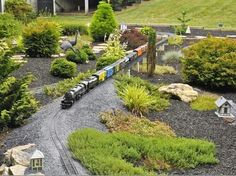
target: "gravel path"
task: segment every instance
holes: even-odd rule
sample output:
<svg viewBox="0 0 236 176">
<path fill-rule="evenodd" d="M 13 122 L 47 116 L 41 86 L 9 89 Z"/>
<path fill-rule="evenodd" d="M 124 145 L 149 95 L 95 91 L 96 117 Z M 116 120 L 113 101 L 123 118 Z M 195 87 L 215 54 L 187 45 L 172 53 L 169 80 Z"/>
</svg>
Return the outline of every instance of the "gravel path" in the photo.
<svg viewBox="0 0 236 176">
<path fill-rule="evenodd" d="M 104 125 L 99 122 L 99 112 L 107 110 L 113 108 L 119 109 L 123 109 L 122 103 L 116 95 L 113 84 L 113 80 L 110 79 L 85 95 L 81 100 L 75 103 L 73 107 L 68 110 L 64 110 L 59 117 L 59 121 L 57 123 L 58 128 L 59 136 L 64 144 L 66 144 L 66 139 L 69 134 L 73 131 L 79 128 L 94 128 L 105 131 L 106 129 Z M 16 145 L 20 145 L 30 143 L 34 143 L 38 146 L 36 147 L 43 152 L 45 156 L 45 165 L 44 170 L 46 175 L 64 175 L 66 174 L 62 165 L 59 154 L 52 141 L 50 135 L 49 130 L 51 126 L 51 119 L 60 109 L 60 102 L 61 98 L 54 100 L 54 103 L 49 104 L 33 115 L 28 124 L 20 128 L 14 130 L 8 137 L 5 142 L 6 148 L 10 148 Z M 79 170 L 80 175 L 85 175 L 89 172 L 81 166 L 78 162 L 74 162 Z"/>
</svg>

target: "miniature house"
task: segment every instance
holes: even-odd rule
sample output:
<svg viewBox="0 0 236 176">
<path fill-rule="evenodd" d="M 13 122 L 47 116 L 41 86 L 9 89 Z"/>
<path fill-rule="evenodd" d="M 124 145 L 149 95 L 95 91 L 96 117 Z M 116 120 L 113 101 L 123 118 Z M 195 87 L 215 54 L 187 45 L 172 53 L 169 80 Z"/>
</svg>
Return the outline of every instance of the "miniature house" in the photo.
<svg viewBox="0 0 236 176">
<path fill-rule="evenodd" d="M 232 100 L 228 100 L 221 96 L 215 103 L 217 107 L 217 111 L 214 113 L 219 117 L 235 118 L 236 116 L 236 105 Z"/>
<path fill-rule="evenodd" d="M 30 159 L 30 165 L 32 170 L 38 170 L 36 171 L 41 170 L 42 170 L 43 166 L 43 162 L 44 156 L 42 152 L 38 150 L 36 150 L 32 155 Z"/>
</svg>

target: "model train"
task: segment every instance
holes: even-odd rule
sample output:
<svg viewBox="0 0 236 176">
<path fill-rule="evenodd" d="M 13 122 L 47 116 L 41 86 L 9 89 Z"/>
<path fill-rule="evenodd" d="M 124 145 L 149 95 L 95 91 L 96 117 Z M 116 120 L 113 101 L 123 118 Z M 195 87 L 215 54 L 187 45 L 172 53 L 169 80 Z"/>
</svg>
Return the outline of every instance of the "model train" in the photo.
<svg viewBox="0 0 236 176">
<path fill-rule="evenodd" d="M 82 96 L 95 87 L 99 84 L 103 82 L 107 79 L 111 77 L 118 72 L 123 69 L 130 63 L 134 61 L 145 53 L 146 53 L 147 49 L 147 44 L 146 44 L 137 48 L 130 53 L 128 55 L 112 64 L 100 70 L 95 73 L 90 77 L 87 79 L 82 81 L 73 88 L 66 92 L 61 103 L 61 108 L 64 109 L 71 107 L 75 101 L 79 100 Z"/>
</svg>

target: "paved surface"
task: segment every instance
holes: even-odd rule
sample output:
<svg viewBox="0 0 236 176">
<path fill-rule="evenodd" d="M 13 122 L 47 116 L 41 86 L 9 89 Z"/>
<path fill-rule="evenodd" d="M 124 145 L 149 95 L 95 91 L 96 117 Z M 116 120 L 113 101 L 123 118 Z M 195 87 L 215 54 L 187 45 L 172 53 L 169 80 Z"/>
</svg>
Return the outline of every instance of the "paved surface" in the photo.
<svg viewBox="0 0 236 176">
<path fill-rule="evenodd" d="M 116 95 L 112 79 L 110 79 L 85 95 L 81 100 L 75 103 L 73 107 L 68 110 L 62 110 L 58 118 L 57 124 L 59 136 L 64 144 L 66 144 L 66 139 L 69 134 L 73 131 L 79 128 L 94 128 L 105 131 L 106 129 L 104 125 L 100 123 L 99 118 L 99 112 L 107 110 L 113 108 L 123 109 L 122 103 Z M 50 133 L 51 123 L 51 119 L 60 109 L 60 103 L 61 97 L 52 103 L 44 107 L 39 111 L 30 119 L 30 123 L 22 127 L 15 130 L 10 134 L 5 143 L 8 148 L 18 145 L 25 144 L 30 142 L 36 144 L 39 150 L 43 152 L 45 156 L 45 164 L 44 171 L 46 175 L 66 175 L 65 171 L 62 165 L 59 154 L 51 138 Z M 75 162 L 76 166 L 79 171 L 80 175 L 85 175 L 89 174 L 87 170 L 82 167 L 78 162 Z"/>
</svg>

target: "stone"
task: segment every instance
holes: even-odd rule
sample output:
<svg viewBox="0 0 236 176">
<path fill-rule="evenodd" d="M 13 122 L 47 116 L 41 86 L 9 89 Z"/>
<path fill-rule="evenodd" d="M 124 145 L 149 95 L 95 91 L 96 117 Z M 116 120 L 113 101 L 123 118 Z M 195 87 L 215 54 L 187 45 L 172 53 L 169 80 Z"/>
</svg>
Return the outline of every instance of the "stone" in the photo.
<svg viewBox="0 0 236 176">
<path fill-rule="evenodd" d="M 4 171 L 2 175 L 5 176 L 9 175 L 9 167 L 5 167 Z"/>
<path fill-rule="evenodd" d="M 175 83 L 165 86 L 160 87 L 159 90 L 162 93 L 167 93 L 178 97 L 182 101 L 188 103 L 194 101 L 198 96 L 198 92 L 194 90 L 193 89 L 192 87 L 187 84 L 178 83 Z"/>
<path fill-rule="evenodd" d="M 12 175 L 24 175 L 27 168 L 27 167 L 20 165 L 13 165 L 15 166 L 11 166 L 9 169 L 9 174 Z"/>
<path fill-rule="evenodd" d="M 30 164 L 30 155 L 26 152 L 15 149 L 13 149 L 12 152 L 11 157 L 12 165 L 18 165 L 29 166 Z"/>
<path fill-rule="evenodd" d="M 7 165 L 3 164 L 0 166 L 0 175 L 4 175 L 3 174 L 5 170 L 6 166 Z"/>
<path fill-rule="evenodd" d="M 34 173 L 27 175 L 30 176 L 43 176 L 45 175 L 40 172 L 36 172 L 38 173 Z"/>
</svg>

